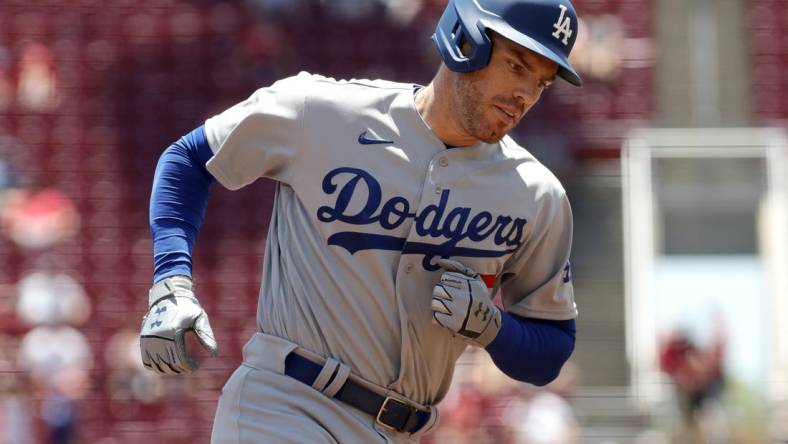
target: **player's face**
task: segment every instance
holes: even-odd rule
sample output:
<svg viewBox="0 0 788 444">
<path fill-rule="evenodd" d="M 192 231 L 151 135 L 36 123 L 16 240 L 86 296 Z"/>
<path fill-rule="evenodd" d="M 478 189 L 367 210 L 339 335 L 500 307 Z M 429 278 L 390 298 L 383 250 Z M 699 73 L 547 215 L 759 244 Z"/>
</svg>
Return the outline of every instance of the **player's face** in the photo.
<svg viewBox="0 0 788 444">
<path fill-rule="evenodd" d="M 493 35 L 493 48 L 490 63 L 483 69 L 470 73 L 459 75 L 455 85 L 458 119 L 465 132 L 476 139 L 489 143 L 496 143 L 509 131 L 516 126 L 525 114 L 539 99 L 543 91 L 555 80 L 559 66 L 554 62 L 506 39 L 497 35 Z"/>
</svg>

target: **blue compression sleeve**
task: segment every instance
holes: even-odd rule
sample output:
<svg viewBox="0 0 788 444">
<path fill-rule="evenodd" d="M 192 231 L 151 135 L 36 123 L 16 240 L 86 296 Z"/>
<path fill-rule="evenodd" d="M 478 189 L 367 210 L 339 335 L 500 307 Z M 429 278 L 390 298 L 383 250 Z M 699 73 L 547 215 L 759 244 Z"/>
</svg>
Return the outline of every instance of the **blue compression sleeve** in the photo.
<svg viewBox="0 0 788 444">
<path fill-rule="evenodd" d="M 191 255 L 199 229 L 204 220 L 210 188 L 214 180 L 204 166 L 213 155 L 205 135 L 204 127 L 201 126 L 181 138 L 166 149 L 159 159 L 154 178 L 150 202 L 150 224 L 154 257 L 154 283 L 168 276 L 179 275 L 192 276 L 192 260 Z"/>
<path fill-rule="evenodd" d="M 486 348 L 496 366 L 513 379 L 541 386 L 554 380 L 574 349 L 576 328 L 575 320 L 555 321 L 520 317 L 502 311 L 502 326 L 497 336 Z"/>
</svg>

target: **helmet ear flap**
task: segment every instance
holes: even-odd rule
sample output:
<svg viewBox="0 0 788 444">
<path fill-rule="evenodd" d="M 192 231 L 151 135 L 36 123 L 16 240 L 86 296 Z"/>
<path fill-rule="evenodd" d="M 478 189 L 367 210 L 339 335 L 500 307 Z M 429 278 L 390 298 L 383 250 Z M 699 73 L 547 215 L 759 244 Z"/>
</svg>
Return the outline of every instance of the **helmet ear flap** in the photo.
<svg viewBox="0 0 788 444">
<path fill-rule="evenodd" d="M 469 72 L 481 69 L 488 63 L 491 49 L 491 40 L 478 20 L 477 13 L 466 4 L 452 0 L 447 6 L 437 25 L 436 31 L 432 37 L 444 62 L 450 70 L 457 72 Z"/>
</svg>

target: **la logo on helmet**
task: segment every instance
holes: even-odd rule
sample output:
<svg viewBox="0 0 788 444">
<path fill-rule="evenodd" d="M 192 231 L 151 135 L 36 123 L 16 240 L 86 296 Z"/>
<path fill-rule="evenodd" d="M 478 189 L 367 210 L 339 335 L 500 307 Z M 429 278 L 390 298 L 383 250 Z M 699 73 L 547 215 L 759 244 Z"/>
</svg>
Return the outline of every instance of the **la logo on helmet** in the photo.
<svg viewBox="0 0 788 444">
<path fill-rule="evenodd" d="M 560 15 L 558 19 L 552 26 L 557 30 L 552 34 L 555 38 L 559 39 L 561 38 L 561 34 L 563 34 L 562 44 L 568 45 L 568 40 L 571 36 L 573 32 L 571 28 L 571 17 L 566 17 L 567 6 L 563 5 L 558 5 L 561 10 Z"/>
</svg>

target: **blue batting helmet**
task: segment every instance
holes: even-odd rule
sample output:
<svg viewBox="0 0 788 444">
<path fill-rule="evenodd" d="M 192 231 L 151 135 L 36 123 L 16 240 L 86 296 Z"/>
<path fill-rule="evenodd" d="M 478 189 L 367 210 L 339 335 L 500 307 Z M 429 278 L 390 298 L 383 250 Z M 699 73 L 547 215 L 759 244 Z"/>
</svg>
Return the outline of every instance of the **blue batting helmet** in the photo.
<svg viewBox="0 0 788 444">
<path fill-rule="evenodd" d="M 578 22 L 575 10 L 570 0 L 450 0 L 442 16 L 432 37 L 444 62 L 450 70 L 458 72 L 469 72 L 481 69 L 488 64 L 492 49 L 492 42 L 486 31 L 491 30 L 510 40 L 555 62 L 559 65 L 558 75 L 574 85 L 579 86 L 583 83 L 579 76 L 567 59 L 577 37 Z M 466 40 L 471 46 L 468 56 L 462 53 L 461 46 Z"/>
</svg>

